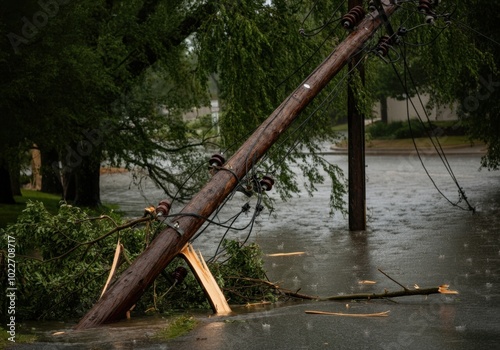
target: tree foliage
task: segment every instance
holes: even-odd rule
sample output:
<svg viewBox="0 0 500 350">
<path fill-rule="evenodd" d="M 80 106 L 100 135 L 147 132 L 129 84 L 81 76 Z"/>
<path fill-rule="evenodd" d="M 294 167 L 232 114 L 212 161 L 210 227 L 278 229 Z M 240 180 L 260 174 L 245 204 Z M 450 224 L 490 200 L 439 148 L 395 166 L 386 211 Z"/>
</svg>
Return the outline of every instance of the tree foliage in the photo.
<svg viewBox="0 0 500 350">
<path fill-rule="evenodd" d="M 0 231 L 0 237 L 5 243 L 8 236 L 15 238 L 16 272 L 16 319 L 63 319 L 70 320 L 83 316 L 99 298 L 110 272 L 117 244 L 121 244 L 123 248 L 114 276 L 118 276 L 148 245 L 162 226 L 160 222 L 151 220 L 130 227 L 115 213 L 94 217 L 88 211 L 66 204 L 61 205 L 57 214 L 49 214 L 41 202 L 30 202 L 15 223 Z M 255 244 L 243 245 L 236 241 L 224 240 L 223 245 L 225 252 L 218 261 L 209 263 L 209 267 L 231 304 L 242 304 L 252 301 L 273 301 L 276 297 L 269 288 L 262 284 L 248 281 L 248 279 L 266 280 L 260 247 Z M 135 313 L 154 312 L 168 313 L 180 309 L 209 308 L 209 304 L 199 284 L 182 259 L 177 258 L 154 282 L 135 307 Z M 0 250 L 0 282 L 7 283 L 7 251 Z M 188 274 L 184 280 L 174 285 L 173 273 L 178 266 L 187 267 Z M 3 309 L 6 304 L 6 295 L 1 295 L 0 300 Z M 1 312 L 7 318 L 7 312 Z"/>
<path fill-rule="evenodd" d="M 449 106 L 454 109 L 467 129 L 471 139 L 484 141 L 488 148 L 488 154 L 483 158 L 482 165 L 491 169 L 498 169 L 499 161 L 500 119 L 498 111 L 498 99 L 494 97 L 498 92 L 498 56 L 500 44 L 496 39 L 498 32 L 496 23 L 500 3 L 496 1 L 446 1 L 433 8 L 434 20 L 430 23 L 425 23 L 430 19 L 418 11 L 416 1 L 401 5 L 401 9 L 389 20 L 400 37 L 400 44 L 394 44 L 382 67 L 373 72 L 371 85 L 378 94 L 393 96 L 401 96 L 428 93 L 431 99 L 429 108 L 437 104 Z"/>
<path fill-rule="evenodd" d="M 157 0 L 57 2 L 53 0 L 39 3 L 8 1 L 2 13 L 0 67 L 0 109 L 3 126 L 0 141 L 1 166 L 13 168 L 20 162 L 18 155 L 33 146 L 42 150 L 44 178 L 62 178 L 67 200 L 71 188 L 76 188 L 76 204 L 99 204 L 99 167 L 102 162 L 129 168 L 138 167 L 171 197 L 189 198 L 208 177 L 199 170 L 209 146 L 231 155 L 246 138 L 286 97 L 297 85 L 348 33 L 341 25 L 340 19 L 347 10 L 347 2 L 225 0 L 209 1 Z M 368 69 L 369 88 L 357 91 L 367 112 L 371 101 L 387 94 L 398 96 L 429 91 L 435 103 L 461 102 L 461 111 L 472 137 L 483 139 L 490 147 L 483 164 L 492 168 L 498 167 L 498 119 L 495 113 L 497 86 L 483 87 L 484 81 L 496 83 L 495 13 L 497 2 L 440 2 L 435 11 L 434 25 L 427 25 L 415 2 L 403 2 L 390 21 L 395 30 L 406 29 L 399 45 L 395 45 L 385 63 L 372 54 L 378 35 L 363 48 Z M 254 170 L 279 177 L 276 188 L 284 198 L 298 189 L 297 177 L 289 164 L 296 162 L 303 169 L 308 189 L 324 179 L 313 170 L 323 167 L 331 176 L 335 208 L 341 207 L 341 170 L 326 163 L 318 154 L 321 143 L 331 141 L 334 135 L 329 127 L 336 118 L 345 118 L 345 74 L 340 74 L 301 116 L 297 122 Z M 222 108 L 218 135 L 209 126 L 187 124 L 181 116 L 193 107 L 206 106 L 211 95 L 216 95 Z M 216 77 L 218 91 L 208 91 L 208 77 Z M 395 87 L 404 80 L 405 88 Z"/>
<path fill-rule="evenodd" d="M 56 215 L 49 214 L 41 202 L 28 202 L 27 207 L 19 217 L 17 222 L 0 231 L 3 241 L 8 234 L 16 239 L 16 316 L 20 319 L 56 319 L 77 317 L 87 311 L 98 298 L 109 272 L 117 240 L 116 235 L 103 238 L 94 244 L 82 244 L 96 239 L 115 227 L 113 220 L 89 220 L 89 215 L 81 208 L 63 204 Z M 129 229 L 119 233 L 120 239 L 126 250 L 128 256 L 132 259 L 141 252 L 145 245 L 144 231 Z M 1 280 L 8 278 L 3 268 Z M 114 219 L 121 220 L 117 216 L 113 215 Z"/>
<path fill-rule="evenodd" d="M 56 155 L 44 163 L 43 174 L 47 177 L 56 170 L 56 178 L 62 173 L 66 191 L 75 180 L 77 192 L 76 204 L 99 203 L 98 195 L 88 198 L 88 194 L 98 192 L 98 166 L 105 159 L 114 165 L 140 168 L 171 196 L 188 198 L 207 177 L 196 170 L 201 161 L 200 147 L 209 143 L 207 129 L 193 128 L 182 120 L 182 114 L 194 107 L 208 104 L 207 77 L 217 75 L 223 113 L 220 123 L 222 143 L 216 147 L 231 154 L 245 138 L 281 101 L 286 95 L 329 50 L 328 44 L 337 42 L 332 29 L 339 24 L 328 23 L 330 9 L 337 17 L 343 12 L 335 5 L 330 8 L 310 2 L 298 3 L 283 1 L 213 1 L 203 2 L 134 0 L 127 3 L 103 0 L 79 2 L 57 6 L 57 11 L 28 39 L 23 37 L 21 15 L 32 23 L 32 13 L 45 12 L 28 2 L 9 2 L 1 44 L 5 53 L 1 89 L 5 91 L 1 114 L 13 124 L 8 127 L 19 132 L 10 134 L 2 155 L 6 158 L 8 147 L 26 149 L 35 145 L 46 155 Z M 287 154 L 294 153 L 300 161 L 305 157 L 293 147 L 299 143 L 314 151 L 317 143 L 332 137 L 329 128 L 316 128 L 309 123 L 301 131 L 301 138 L 291 134 L 273 153 L 274 173 L 282 177 L 281 194 L 294 190 L 293 174 L 283 160 Z M 315 116 L 317 124 L 332 123 L 332 108 L 325 108 Z M 299 34 L 303 26 L 317 27 L 318 23 L 327 28 L 316 35 L 304 37 Z M 341 173 L 337 168 L 333 178 L 337 183 Z M 313 157 L 309 167 L 319 165 Z M 305 12 L 313 13 L 305 22 Z"/>
</svg>

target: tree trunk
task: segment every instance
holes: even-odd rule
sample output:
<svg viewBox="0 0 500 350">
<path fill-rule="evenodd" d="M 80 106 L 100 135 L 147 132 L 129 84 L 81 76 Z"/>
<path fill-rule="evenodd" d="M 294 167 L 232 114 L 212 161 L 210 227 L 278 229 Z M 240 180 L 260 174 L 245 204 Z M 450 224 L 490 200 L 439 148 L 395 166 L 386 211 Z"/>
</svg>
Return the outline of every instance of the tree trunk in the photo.
<svg viewBox="0 0 500 350">
<path fill-rule="evenodd" d="M 22 196 L 21 191 L 20 170 L 20 166 L 19 162 L 14 162 L 16 163 L 11 163 L 9 166 L 9 170 L 11 189 L 13 196 Z"/>
<path fill-rule="evenodd" d="M 74 171 L 70 171 L 63 173 L 63 199 L 68 202 L 74 202 L 76 197 L 76 175 Z"/>
<path fill-rule="evenodd" d="M 41 165 L 42 182 L 41 191 L 45 192 L 59 195 L 63 196 L 63 190 L 61 182 L 61 178 L 57 167 L 52 165 L 59 163 L 59 156 L 56 150 L 53 149 L 49 150 L 41 150 L 41 157 L 42 167 Z"/>
<path fill-rule="evenodd" d="M 0 158 L 0 203 L 5 204 L 15 204 L 15 201 L 13 195 L 11 184 L 11 178 L 9 169 L 5 160 Z"/>
<path fill-rule="evenodd" d="M 100 195 L 100 162 L 89 156 L 87 157 L 82 157 L 81 165 L 74 169 L 75 175 L 75 195 L 74 204 L 75 206 L 95 208 L 101 206 Z"/>
</svg>

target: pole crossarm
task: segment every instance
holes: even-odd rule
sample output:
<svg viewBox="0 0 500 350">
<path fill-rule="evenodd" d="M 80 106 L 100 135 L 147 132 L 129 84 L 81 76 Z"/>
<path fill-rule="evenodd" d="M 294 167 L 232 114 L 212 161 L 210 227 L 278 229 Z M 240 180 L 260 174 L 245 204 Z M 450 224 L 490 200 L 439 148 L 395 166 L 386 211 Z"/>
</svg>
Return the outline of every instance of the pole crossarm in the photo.
<svg viewBox="0 0 500 350">
<path fill-rule="evenodd" d="M 384 22 L 380 17 L 367 16 L 358 26 L 286 99 L 257 129 L 231 158 L 172 220 L 176 228 L 168 227 L 159 233 L 144 252 L 120 276 L 79 322 L 75 329 L 86 329 L 121 319 L 126 313 L 139 299 L 156 278 L 180 252 L 192 238 L 205 221 L 234 189 L 238 184 L 238 179 L 242 179 L 253 166 L 278 139 L 304 109 L 363 46 Z M 398 8 L 394 5 L 386 5 L 385 11 L 388 17 Z"/>
</svg>

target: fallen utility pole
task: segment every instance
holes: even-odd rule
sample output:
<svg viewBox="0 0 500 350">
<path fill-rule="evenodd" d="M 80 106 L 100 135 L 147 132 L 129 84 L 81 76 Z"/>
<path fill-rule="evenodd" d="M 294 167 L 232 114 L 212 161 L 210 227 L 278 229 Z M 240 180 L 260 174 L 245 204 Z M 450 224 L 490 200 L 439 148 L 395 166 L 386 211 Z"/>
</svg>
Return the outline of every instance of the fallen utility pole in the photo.
<svg viewBox="0 0 500 350">
<path fill-rule="evenodd" d="M 300 113 L 365 44 L 384 21 L 374 13 L 361 21 L 349 35 L 260 126 L 228 161 L 176 216 L 172 218 L 170 226 L 160 232 L 147 248 L 117 280 L 78 323 L 76 329 L 86 329 L 123 318 L 128 310 L 135 304 L 157 277 L 180 252 L 192 238 L 205 221 L 234 189 L 238 183 L 276 141 L 283 131 L 287 129 Z M 386 15 L 391 15 L 398 7 L 394 5 L 386 5 Z"/>
</svg>

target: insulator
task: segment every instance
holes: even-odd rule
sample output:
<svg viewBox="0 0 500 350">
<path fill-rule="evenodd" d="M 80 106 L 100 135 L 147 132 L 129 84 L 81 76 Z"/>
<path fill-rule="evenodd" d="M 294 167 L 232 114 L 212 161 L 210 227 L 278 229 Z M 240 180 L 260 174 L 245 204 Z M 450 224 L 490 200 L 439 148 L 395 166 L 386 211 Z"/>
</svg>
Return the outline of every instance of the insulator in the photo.
<svg viewBox="0 0 500 350">
<path fill-rule="evenodd" d="M 432 11 L 432 5 L 430 0 L 419 0 L 419 4 L 417 8 L 421 13 L 430 14 Z"/>
<path fill-rule="evenodd" d="M 398 33 L 396 33 L 400 36 L 405 36 L 408 32 L 408 31 L 406 27 L 401 27 L 398 29 Z"/>
<path fill-rule="evenodd" d="M 434 16 L 430 15 L 427 15 L 425 18 L 425 22 L 428 24 L 433 24 L 435 19 Z"/>
<path fill-rule="evenodd" d="M 255 207 L 256 215 L 257 216 L 259 216 L 262 211 L 264 208 L 264 206 L 260 204 L 257 204 L 256 209 Z"/>
<path fill-rule="evenodd" d="M 272 188 L 274 184 L 274 180 L 271 176 L 267 175 L 264 175 L 262 179 L 260 181 L 260 187 L 266 191 L 270 191 Z"/>
<path fill-rule="evenodd" d="M 183 281 L 187 275 L 188 272 L 187 271 L 184 267 L 180 266 L 175 269 L 175 270 L 172 274 L 172 276 L 175 281 L 175 283 L 179 284 L 183 282 Z"/>
<path fill-rule="evenodd" d="M 242 206 L 242 212 L 248 212 L 250 209 L 251 208 L 249 203 L 247 202 L 246 204 Z"/>
<path fill-rule="evenodd" d="M 388 53 L 389 50 L 391 46 L 391 38 L 387 35 L 381 36 L 378 42 L 376 50 L 377 52 L 380 56 L 385 57 Z"/>
<path fill-rule="evenodd" d="M 345 29 L 353 29 L 364 17 L 366 13 L 362 6 L 355 6 L 346 14 L 342 17 L 342 23 Z"/>
<path fill-rule="evenodd" d="M 368 7 L 369 11 L 372 12 L 376 11 L 377 8 L 376 7 L 374 1 L 370 1 Z"/>
<path fill-rule="evenodd" d="M 156 214 L 159 216 L 167 216 L 170 210 L 171 206 L 171 204 L 169 200 L 162 200 L 156 208 Z"/>
<path fill-rule="evenodd" d="M 211 167 L 221 167 L 225 162 L 225 160 L 223 156 L 219 154 L 215 154 L 210 158 L 209 163 Z"/>
</svg>

